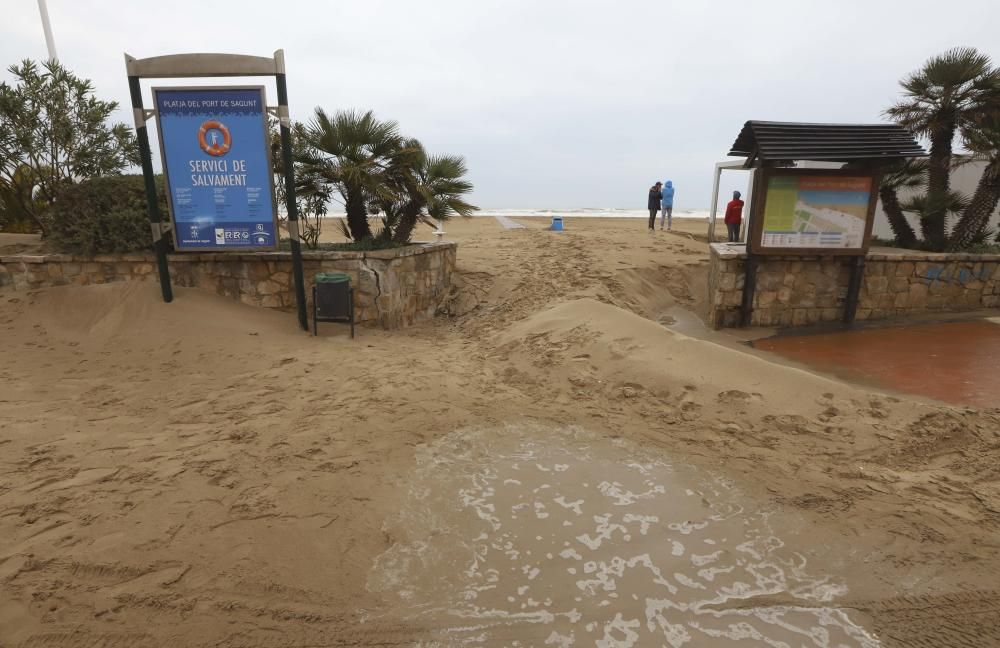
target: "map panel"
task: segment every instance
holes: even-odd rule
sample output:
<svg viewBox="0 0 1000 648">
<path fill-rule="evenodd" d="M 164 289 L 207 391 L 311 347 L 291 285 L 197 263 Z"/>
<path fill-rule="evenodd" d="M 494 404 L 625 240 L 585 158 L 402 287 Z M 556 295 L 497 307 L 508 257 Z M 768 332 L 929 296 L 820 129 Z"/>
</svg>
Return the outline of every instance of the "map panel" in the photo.
<svg viewBox="0 0 1000 648">
<path fill-rule="evenodd" d="M 873 179 L 866 176 L 855 177 L 839 176 L 798 176 L 773 176 L 769 178 L 766 195 L 761 246 L 767 248 L 810 248 L 855 249 L 863 246 Z"/>
</svg>

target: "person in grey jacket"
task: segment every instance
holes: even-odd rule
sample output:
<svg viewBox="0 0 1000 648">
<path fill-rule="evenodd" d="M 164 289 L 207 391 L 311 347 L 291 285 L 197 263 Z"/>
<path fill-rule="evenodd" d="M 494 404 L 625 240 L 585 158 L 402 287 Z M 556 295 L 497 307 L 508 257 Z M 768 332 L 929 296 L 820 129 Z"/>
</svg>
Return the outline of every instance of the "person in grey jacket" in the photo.
<svg viewBox="0 0 1000 648">
<path fill-rule="evenodd" d="M 671 180 L 667 180 L 662 190 L 661 209 L 661 214 L 660 229 L 664 230 L 664 220 L 668 230 L 672 229 L 672 210 L 675 191 Z"/>
</svg>

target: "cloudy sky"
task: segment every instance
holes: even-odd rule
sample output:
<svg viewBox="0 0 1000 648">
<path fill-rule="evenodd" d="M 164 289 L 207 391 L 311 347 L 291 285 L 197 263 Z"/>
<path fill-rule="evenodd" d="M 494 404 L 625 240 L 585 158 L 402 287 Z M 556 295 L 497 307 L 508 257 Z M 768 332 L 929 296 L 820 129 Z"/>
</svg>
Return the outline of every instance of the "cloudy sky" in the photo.
<svg viewBox="0 0 1000 648">
<path fill-rule="evenodd" d="M 92 79 L 100 96 L 129 105 L 122 52 L 141 58 L 179 52 L 229 52 L 269 56 L 277 48 L 285 49 L 292 117 L 307 120 L 314 107 L 374 109 L 380 117 L 396 119 L 407 134 L 420 138 L 430 150 L 465 155 L 476 187 L 473 201 L 486 208 L 644 207 L 647 187 L 657 179 L 671 178 L 678 187 L 677 207 L 702 208 L 709 204 L 713 162 L 723 159 L 745 119 L 833 122 L 874 122 L 897 95 L 897 81 L 932 55 L 958 45 L 976 46 L 1000 61 L 1000 3 L 995 0 L 837 0 L 674 1 L 444 0 L 231 1 L 199 0 L 47 0 L 60 60 L 80 75 Z M 36 0 L 4 0 L 0 32 L 0 59 L 5 67 L 23 58 L 43 59 L 47 55 Z"/>
</svg>

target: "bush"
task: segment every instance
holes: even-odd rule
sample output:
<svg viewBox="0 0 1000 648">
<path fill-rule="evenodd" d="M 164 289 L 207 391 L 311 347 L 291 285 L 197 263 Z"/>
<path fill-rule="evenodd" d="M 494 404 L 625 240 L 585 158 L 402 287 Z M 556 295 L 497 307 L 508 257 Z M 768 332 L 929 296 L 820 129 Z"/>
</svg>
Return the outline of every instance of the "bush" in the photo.
<svg viewBox="0 0 1000 648">
<path fill-rule="evenodd" d="M 152 246 L 152 236 L 148 217 L 143 175 L 123 175 L 96 177 L 68 186 L 61 190 L 46 216 L 47 226 L 47 237 L 53 247 L 62 252 L 86 255 L 129 252 L 148 249 Z M 166 220 L 168 212 L 161 178 L 157 178 L 161 217 Z"/>
<path fill-rule="evenodd" d="M 35 228 L 47 234 L 47 213 L 63 186 L 81 179 L 116 174 L 139 161 L 137 141 L 130 127 L 123 123 L 112 123 L 111 118 L 118 106 L 116 102 L 97 99 L 91 82 L 75 75 L 56 61 L 41 63 L 26 60 L 7 69 L 13 77 L 13 83 L 0 82 L 0 179 L 8 185 L 19 185 L 30 190 L 27 200 L 21 199 L 18 205 Z"/>
</svg>

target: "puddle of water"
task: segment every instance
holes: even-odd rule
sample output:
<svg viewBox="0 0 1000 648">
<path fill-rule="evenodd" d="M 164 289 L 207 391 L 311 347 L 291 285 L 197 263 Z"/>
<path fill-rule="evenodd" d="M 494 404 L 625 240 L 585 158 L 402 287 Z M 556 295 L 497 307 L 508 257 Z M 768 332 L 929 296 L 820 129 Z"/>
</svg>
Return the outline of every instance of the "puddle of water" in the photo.
<svg viewBox="0 0 1000 648">
<path fill-rule="evenodd" d="M 394 613 L 433 630 L 434 640 L 423 646 L 596 646 L 603 648 L 755 645 L 780 646 L 878 646 L 876 639 L 831 602 L 847 592 L 845 585 L 807 563 L 806 554 L 793 550 L 772 527 L 773 512 L 750 507 L 731 484 L 685 466 L 670 465 L 625 442 L 594 438 L 580 430 L 509 426 L 501 429 L 455 432 L 422 451 L 403 511 L 384 525 L 395 544 L 375 561 L 367 586 L 396 602 Z"/>
<path fill-rule="evenodd" d="M 1000 325 L 988 319 L 962 322 L 942 323 L 797 336 L 771 338 L 754 342 L 753 346 L 850 380 L 926 396 L 953 404 L 980 407 L 1000 407 L 1000 373 L 994 369 L 1000 358 Z"/>
<path fill-rule="evenodd" d="M 720 337 L 717 333 L 707 327 L 698 315 L 689 309 L 678 306 L 674 306 L 664 311 L 658 319 L 659 323 L 672 330 L 699 339 L 707 339 Z"/>
</svg>

